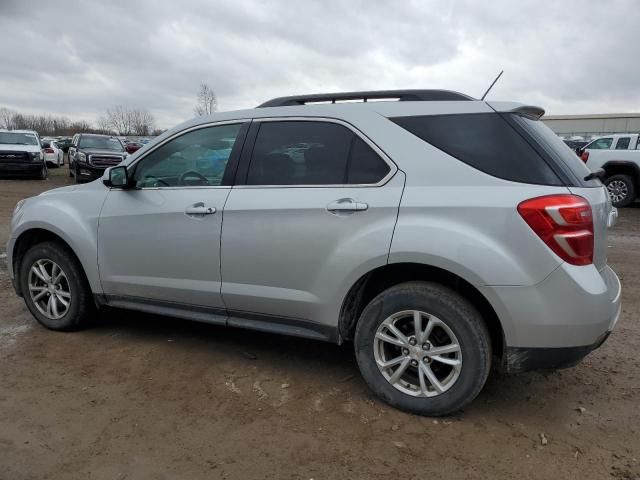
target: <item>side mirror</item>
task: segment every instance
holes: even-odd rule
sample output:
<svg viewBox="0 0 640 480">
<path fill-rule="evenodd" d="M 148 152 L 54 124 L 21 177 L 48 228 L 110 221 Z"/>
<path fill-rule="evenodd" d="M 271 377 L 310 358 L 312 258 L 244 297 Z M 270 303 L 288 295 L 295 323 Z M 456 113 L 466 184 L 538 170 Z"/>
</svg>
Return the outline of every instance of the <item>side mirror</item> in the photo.
<svg viewBox="0 0 640 480">
<path fill-rule="evenodd" d="M 128 174 L 126 166 L 115 166 L 108 169 L 105 173 L 103 180 L 104 185 L 111 188 L 127 188 L 129 185 L 129 181 Z"/>
</svg>

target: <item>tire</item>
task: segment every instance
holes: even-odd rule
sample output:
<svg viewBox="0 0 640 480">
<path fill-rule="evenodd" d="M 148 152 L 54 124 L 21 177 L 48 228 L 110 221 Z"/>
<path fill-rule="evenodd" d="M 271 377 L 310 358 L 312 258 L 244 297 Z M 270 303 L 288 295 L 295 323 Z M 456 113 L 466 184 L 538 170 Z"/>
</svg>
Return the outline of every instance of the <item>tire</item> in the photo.
<svg viewBox="0 0 640 480">
<path fill-rule="evenodd" d="M 628 175 L 622 174 L 618 174 L 607 178 L 604 183 L 608 190 L 614 207 L 626 207 L 635 201 L 636 195 L 634 180 Z"/>
<path fill-rule="evenodd" d="M 60 243 L 53 241 L 34 245 L 25 253 L 19 269 L 20 275 L 19 281 L 21 290 L 28 309 L 40 324 L 51 330 L 66 331 L 78 330 L 89 323 L 95 317 L 95 307 L 91 291 L 81 266 L 78 261 L 68 248 Z M 55 272 L 52 263 L 56 265 L 63 273 L 58 282 L 59 288 L 53 296 L 42 278 L 30 272 L 36 262 L 41 262 L 47 272 L 51 274 Z M 57 306 L 59 318 L 53 318 L 42 311 L 48 309 L 48 298 L 54 296 Z M 42 292 L 42 287 L 49 291 L 39 301 L 36 296 Z M 68 306 L 64 307 L 60 298 L 67 298 Z M 70 297 L 62 297 L 63 293 L 68 293 Z"/>
<path fill-rule="evenodd" d="M 74 169 L 74 171 L 75 183 L 78 184 L 82 183 L 80 179 L 79 169 L 77 165 L 76 165 Z"/>
<path fill-rule="evenodd" d="M 478 395 L 485 383 L 491 368 L 491 347 L 489 334 L 481 316 L 473 306 L 456 292 L 439 284 L 424 282 L 408 282 L 389 288 L 373 299 L 361 314 L 356 329 L 354 344 L 357 361 L 363 377 L 373 392 L 391 406 L 419 415 L 432 416 L 448 415 L 465 407 Z M 411 326 L 415 324 L 413 311 L 423 312 L 428 315 L 420 315 L 423 333 L 431 325 L 436 325 L 422 345 L 408 346 L 410 362 L 416 362 L 417 367 L 410 363 L 395 386 L 388 379 L 404 365 L 404 361 L 384 374 L 376 361 L 396 360 L 403 356 L 402 348 L 377 339 L 377 332 L 382 329 L 387 338 L 392 337 L 382 324 L 397 322 L 393 325 L 410 339 Z M 458 352 L 437 355 L 435 349 L 451 348 L 459 345 Z M 438 393 L 433 382 L 429 380 L 427 370 L 434 376 L 443 392 Z M 411 389 L 404 383 L 405 379 L 415 380 L 413 394 L 406 391 Z M 458 369 L 442 362 L 458 362 Z M 435 355 L 432 359 L 426 355 L 432 348 Z M 419 381 L 418 371 L 423 371 L 423 383 Z M 388 353 L 390 358 L 384 356 Z"/>
<path fill-rule="evenodd" d="M 36 178 L 40 180 L 46 180 L 48 176 L 48 170 L 45 162 L 43 165 L 41 170 L 40 171 L 40 172 Z"/>
</svg>

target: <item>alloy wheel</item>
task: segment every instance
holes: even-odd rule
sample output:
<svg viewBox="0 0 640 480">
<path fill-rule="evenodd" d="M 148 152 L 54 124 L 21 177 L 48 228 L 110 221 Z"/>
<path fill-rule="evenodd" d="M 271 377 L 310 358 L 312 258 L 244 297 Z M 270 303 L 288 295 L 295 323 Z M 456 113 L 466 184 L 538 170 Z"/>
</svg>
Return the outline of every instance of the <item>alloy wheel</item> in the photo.
<svg viewBox="0 0 640 480">
<path fill-rule="evenodd" d="M 621 202 L 625 200 L 629 193 L 628 188 L 625 182 L 621 180 L 612 180 L 607 186 L 612 202 L 617 203 Z"/>
<path fill-rule="evenodd" d="M 35 262 L 29 271 L 28 280 L 28 285 L 30 297 L 38 311 L 43 315 L 52 320 L 57 320 L 61 318 L 68 312 L 71 301 L 71 294 L 69 282 L 65 273 L 58 264 L 48 259 L 40 259 Z"/>
<path fill-rule="evenodd" d="M 462 349 L 457 337 L 444 321 L 431 314 L 417 310 L 406 310 L 391 315 L 381 323 L 376 332 L 373 348 L 376 363 L 381 374 L 393 387 L 402 392 L 415 397 L 435 397 L 449 390 L 457 381 L 462 368 Z"/>
</svg>

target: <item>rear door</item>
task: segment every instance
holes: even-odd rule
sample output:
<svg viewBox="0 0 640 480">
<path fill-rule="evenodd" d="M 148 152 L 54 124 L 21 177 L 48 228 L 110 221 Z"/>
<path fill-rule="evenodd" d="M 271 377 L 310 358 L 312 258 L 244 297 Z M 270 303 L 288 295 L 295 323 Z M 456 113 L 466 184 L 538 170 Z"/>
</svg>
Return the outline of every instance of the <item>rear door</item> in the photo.
<svg viewBox="0 0 640 480">
<path fill-rule="evenodd" d="M 403 176 L 378 148 L 346 124 L 329 119 L 255 120 L 247 140 L 255 138 L 251 147 L 244 152 L 236 181 L 225 206 L 221 248 L 222 295 L 230 315 L 229 324 L 243 325 L 250 321 L 255 329 L 257 318 L 270 322 L 297 319 L 325 323 L 337 322 L 337 316 L 326 315 L 327 306 L 342 302 L 337 292 L 358 266 L 368 262 L 386 262 L 403 186 Z"/>
</svg>

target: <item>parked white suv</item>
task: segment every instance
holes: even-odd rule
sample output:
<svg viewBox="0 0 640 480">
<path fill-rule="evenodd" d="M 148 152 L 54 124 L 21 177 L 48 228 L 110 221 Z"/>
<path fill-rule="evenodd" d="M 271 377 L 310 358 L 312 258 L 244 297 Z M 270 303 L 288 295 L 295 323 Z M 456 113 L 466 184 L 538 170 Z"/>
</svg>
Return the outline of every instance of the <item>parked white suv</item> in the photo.
<svg viewBox="0 0 640 480">
<path fill-rule="evenodd" d="M 331 94 L 274 99 L 255 109 L 198 117 L 163 134 L 119 165 L 108 169 L 100 181 L 53 190 L 21 202 L 15 207 L 7 253 L 14 287 L 36 319 L 50 329 L 72 330 L 87 324 L 102 305 L 176 316 L 181 318 L 341 343 L 352 339 L 361 373 L 373 391 L 388 403 L 417 414 L 444 415 L 464 407 L 481 391 L 492 365 L 510 372 L 536 368 L 559 368 L 575 364 L 608 337 L 620 314 L 620 281 L 607 264 L 607 228 L 616 218 L 605 188 L 566 145 L 538 120 L 543 110 L 514 103 L 477 101 L 456 92 L 420 90 Z"/>
<path fill-rule="evenodd" d="M 21 176 L 35 177 L 39 179 L 47 179 L 48 172 L 40 139 L 37 132 L 29 130 L 6 130 L 2 129 L 0 132 L 0 175 Z"/>
<path fill-rule="evenodd" d="M 638 134 L 616 134 L 598 138 L 592 141 L 578 152 L 582 159 L 591 170 L 604 169 L 602 176 L 611 197 L 614 207 L 625 207 L 634 202 L 639 191 L 640 179 L 640 142 Z"/>
</svg>

